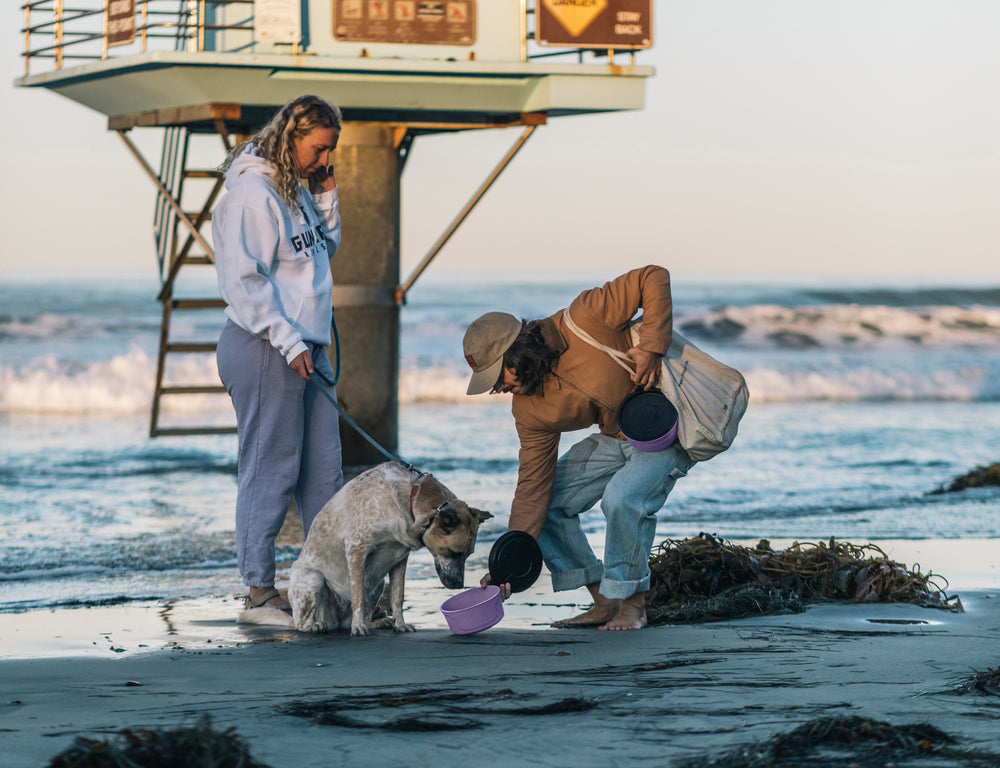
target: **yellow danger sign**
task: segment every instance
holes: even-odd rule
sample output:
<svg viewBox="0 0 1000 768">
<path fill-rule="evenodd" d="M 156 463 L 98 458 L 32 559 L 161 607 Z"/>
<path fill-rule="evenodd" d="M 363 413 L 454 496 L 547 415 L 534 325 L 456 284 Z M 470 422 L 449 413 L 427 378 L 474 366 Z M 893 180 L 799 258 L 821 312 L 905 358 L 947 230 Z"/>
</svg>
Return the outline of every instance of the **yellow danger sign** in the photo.
<svg viewBox="0 0 1000 768">
<path fill-rule="evenodd" d="M 608 0 L 541 0 L 545 8 L 571 36 L 578 37 L 606 8 Z"/>
<path fill-rule="evenodd" d="M 536 0 L 535 29 L 535 41 L 544 46 L 563 46 L 581 49 L 591 48 L 596 49 L 631 50 L 649 48 L 653 42 L 653 0 Z"/>
</svg>

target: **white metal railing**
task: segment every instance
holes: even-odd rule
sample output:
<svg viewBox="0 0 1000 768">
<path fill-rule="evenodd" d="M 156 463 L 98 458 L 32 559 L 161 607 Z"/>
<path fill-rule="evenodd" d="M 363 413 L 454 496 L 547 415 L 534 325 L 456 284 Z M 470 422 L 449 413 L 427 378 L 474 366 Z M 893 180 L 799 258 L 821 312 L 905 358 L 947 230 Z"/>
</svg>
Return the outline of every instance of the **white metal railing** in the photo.
<svg viewBox="0 0 1000 768">
<path fill-rule="evenodd" d="M 26 75 L 39 68 L 59 70 L 67 63 L 107 59 L 113 55 L 125 55 L 154 50 L 218 50 L 215 45 L 225 31 L 248 33 L 234 39 L 228 50 L 240 50 L 252 42 L 253 24 L 253 0 L 123 0 L 128 7 L 134 7 L 134 35 L 123 40 L 107 27 L 112 0 L 28 0 L 21 5 L 24 16 L 24 71 Z"/>
<path fill-rule="evenodd" d="M 68 63 L 77 63 L 156 50 L 172 50 L 234 52 L 252 49 L 254 42 L 254 0 L 22 0 L 25 72 L 28 76 L 32 71 L 60 69 Z M 574 56 L 582 63 L 585 54 L 594 58 L 613 57 L 614 51 L 573 48 L 544 49 L 533 40 L 537 0 L 520 0 L 522 45 L 521 61 L 557 56 Z M 125 21 L 134 35 L 123 39 L 115 25 Z M 113 16 L 119 6 L 128 9 L 124 15 Z M 484 2 L 496 2 L 500 0 L 480 0 Z"/>
</svg>

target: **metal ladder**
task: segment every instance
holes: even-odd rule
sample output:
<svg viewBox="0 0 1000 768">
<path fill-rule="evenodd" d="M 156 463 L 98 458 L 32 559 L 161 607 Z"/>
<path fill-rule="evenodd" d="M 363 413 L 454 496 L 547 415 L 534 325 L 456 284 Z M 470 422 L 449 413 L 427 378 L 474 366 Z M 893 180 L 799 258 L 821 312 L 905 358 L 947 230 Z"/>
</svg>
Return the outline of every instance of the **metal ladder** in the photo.
<svg viewBox="0 0 1000 768">
<path fill-rule="evenodd" d="M 156 200 L 154 216 L 154 235 L 162 287 L 157 299 L 163 304 L 156 377 L 151 412 L 150 437 L 220 434 L 236 433 L 236 426 L 160 426 L 161 402 L 164 397 L 215 394 L 225 393 L 226 389 L 220 382 L 164 385 L 168 357 L 173 354 L 215 354 L 217 342 L 172 340 L 171 323 L 176 311 L 222 310 L 226 303 L 220 298 L 182 298 L 175 295 L 177 280 L 183 268 L 191 266 L 214 266 L 214 253 L 203 248 L 198 252 L 199 242 L 190 231 L 183 227 L 177 212 L 184 190 L 184 182 L 189 179 L 215 179 L 198 213 L 185 213 L 198 230 L 211 220 L 211 210 L 225 180 L 217 170 L 188 170 L 187 165 L 191 131 L 185 126 L 170 126 L 165 129 L 158 179 L 161 185 Z"/>
</svg>

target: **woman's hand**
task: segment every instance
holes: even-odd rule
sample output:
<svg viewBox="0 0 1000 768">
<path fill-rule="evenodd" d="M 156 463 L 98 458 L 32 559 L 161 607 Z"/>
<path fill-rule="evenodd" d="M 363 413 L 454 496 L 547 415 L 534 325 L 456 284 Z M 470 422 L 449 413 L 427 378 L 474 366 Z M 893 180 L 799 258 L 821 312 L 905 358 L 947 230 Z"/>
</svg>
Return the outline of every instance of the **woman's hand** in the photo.
<svg viewBox="0 0 1000 768">
<path fill-rule="evenodd" d="M 638 347 L 633 347 L 627 353 L 636 363 L 636 372 L 630 376 L 636 385 L 647 390 L 656 386 L 660 372 L 662 356 L 649 352 Z"/>
<path fill-rule="evenodd" d="M 504 601 L 510 597 L 512 593 L 511 585 L 508 583 L 499 585 L 502 599 Z M 480 581 L 480 587 L 484 588 L 491 584 L 491 577 L 489 573 L 486 573 Z"/>
<path fill-rule="evenodd" d="M 309 187 L 312 194 L 318 194 L 336 189 L 336 183 L 334 175 L 334 167 L 331 165 L 318 168 L 309 178 Z"/>
<path fill-rule="evenodd" d="M 289 365 L 302 379 L 309 380 L 311 374 L 314 370 L 314 365 L 310 354 L 307 349 L 293 359 Z"/>
</svg>

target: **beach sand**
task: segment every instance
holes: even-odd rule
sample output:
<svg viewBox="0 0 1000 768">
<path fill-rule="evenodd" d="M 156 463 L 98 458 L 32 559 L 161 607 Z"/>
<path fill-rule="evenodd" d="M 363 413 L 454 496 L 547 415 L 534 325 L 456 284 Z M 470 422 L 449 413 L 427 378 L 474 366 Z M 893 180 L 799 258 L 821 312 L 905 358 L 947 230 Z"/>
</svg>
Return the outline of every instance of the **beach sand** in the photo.
<svg viewBox="0 0 1000 768">
<path fill-rule="evenodd" d="M 956 613 L 901 604 L 873 605 L 814 604 L 804 613 L 705 624 L 653 627 L 635 632 L 548 629 L 548 622 L 571 614 L 588 599 L 585 590 L 553 596 L 545 578 L 505 603 L 505 620 L 488 631 L 468 636 L 451 635 L 436 606 L 453 593 L 419 577 L 408 582 L 407 619 L 421 628 L 413 633 L 377 632 L 373 638 L 350 638 L 346 633 L 312 636 L 281 628 L 235 624 L 241 605 L 236 595 L 195 600 L 0 615 L 0 764 L 14 768 L 44 766 L 78 736 L 106 738 L 123 728 L 165 729 L 194 724 L 206 713 L 217 730 L 235 728 L 257 760 L 272 766 L 497 765 L 596 766 L 669 765 L 687 758 L 702 761 L 788 731 L 817 718 L 851 714 L 901 725 L 928 722 L 956 739 L 955 749 L 1000 753 L 1000 696 L 955 691 L 975 673 L 1000 666 L 1000 585 L 987 552 L 994 542 L 981 542 L 970 590 L 955 589 L 967 610 Z M 287 711 L 289 705 L 317 704 L 337 722 L 327 726 Z"/>
</svg>

